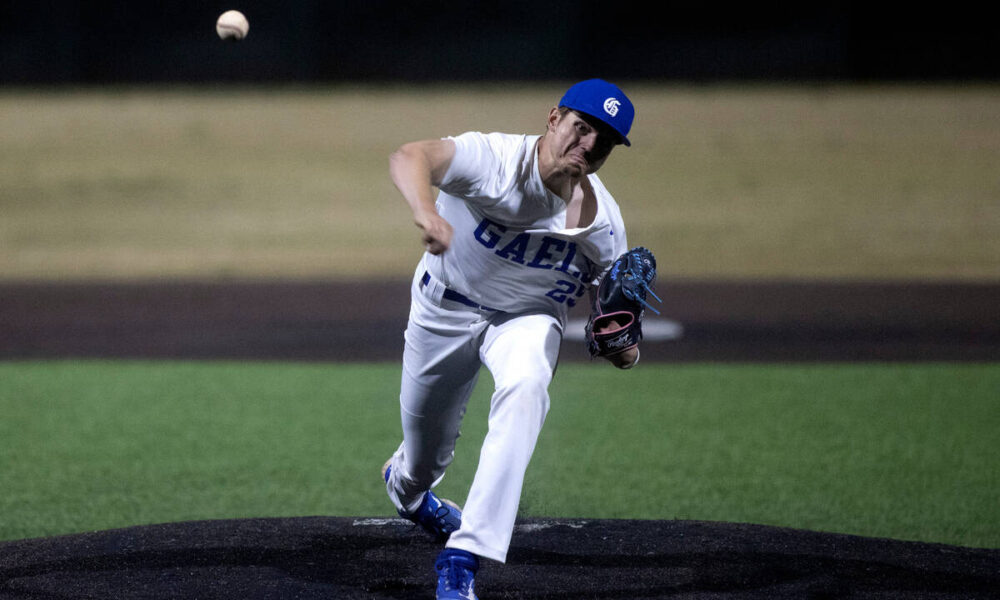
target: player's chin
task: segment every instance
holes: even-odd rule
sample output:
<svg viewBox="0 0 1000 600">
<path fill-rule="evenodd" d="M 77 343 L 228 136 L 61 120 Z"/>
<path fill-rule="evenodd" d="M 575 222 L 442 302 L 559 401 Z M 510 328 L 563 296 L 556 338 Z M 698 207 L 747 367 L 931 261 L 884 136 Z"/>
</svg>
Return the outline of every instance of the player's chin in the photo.
<svg viewBox="0 0 1000 600">
<path fill-rule="evenodd" d="M 562 164 L 562 171 L 568 175 L 577 176 L 585 174 L 591 166 L 589 162 L 585 157 L 569 154 L 564 157 Z"/>
<path fill-rule="evenodd" d="M 569 175 L 577 178 L 594 173 L 602 166 L 604 161 L 600 160 L 595 162 L 585 161 L 574 161 L 570 163 L 566 170 Z"/>
<path fill-rule="evenodd" d="M 564 171 L 568 175 L 573 178 L 579 178 L 594 172 L 591 169 L 589 164 L 585 163 L 579 163 L 573 162 L 568 165 Z"/>
</svg>

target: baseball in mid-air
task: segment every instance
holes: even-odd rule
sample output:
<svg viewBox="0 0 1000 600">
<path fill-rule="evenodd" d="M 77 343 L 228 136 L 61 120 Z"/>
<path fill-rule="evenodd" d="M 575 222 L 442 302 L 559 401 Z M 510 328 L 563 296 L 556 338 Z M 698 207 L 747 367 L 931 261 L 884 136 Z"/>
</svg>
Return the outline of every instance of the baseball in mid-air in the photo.
<svg viewBox="0 0 1000 600">
<path fill-rule="evenodd" d="M 238 10 L 228 10 L 220 15 L 216 24 L 216 31 L 220 38 L 227 41 L 239 41 L 245 38 L 249 30 L 249 23 L 246 17 Z"/>
</svg>

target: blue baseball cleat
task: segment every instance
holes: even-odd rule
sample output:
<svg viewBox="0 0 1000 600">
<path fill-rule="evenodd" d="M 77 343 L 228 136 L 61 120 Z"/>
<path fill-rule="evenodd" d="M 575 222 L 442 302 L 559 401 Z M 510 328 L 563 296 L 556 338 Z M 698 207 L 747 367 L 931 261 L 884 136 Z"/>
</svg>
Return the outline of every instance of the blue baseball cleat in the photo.
<svg viewBox="0 0 1000 600">
<path fill-rule="evenodd" d="M 437 600 L 477 600 L 474 590 L 475 575 L 479 567 L 479 561 L 476 556 L 463 550 L 455 549 L 446 549 L 439 554 L 435 564 L 435 569 L 438 575 L 438 584 L 436 594 Z"/>
<path fill-rule="evenodd" d="M 424 498 L 416 511 L 412 513 L 407 513 L 401 510 L 397 511 L 401 517 L 411 521 L 418 525 L 437 541 L 446 541 L 452 533 L 460 528 L 462 515 L 460 507 L 450 500 L 438 498 L 434 493 L 429 490 L 425 494 Z M 392 469 L 388 461 L 383 468 L 383 478 L 387 483 Z"/>
</svg>

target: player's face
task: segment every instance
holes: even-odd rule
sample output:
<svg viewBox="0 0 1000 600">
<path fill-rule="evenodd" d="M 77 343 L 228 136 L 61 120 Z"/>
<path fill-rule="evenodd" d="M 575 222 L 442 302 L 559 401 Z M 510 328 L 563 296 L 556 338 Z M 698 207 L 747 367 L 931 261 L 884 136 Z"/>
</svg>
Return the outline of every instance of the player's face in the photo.
<svg viewBox="0 0 1000 600">
<path fill-rule="evenodd" d="M 556 159 L 567 173 L 576 177 L 595 172 L 602 166 L 619 139 L 617 134 L 608 126 L 599 120 L 589 116 L 572 110 L 562 113 L 554 110 L 550 118 L 550 129 L 552 148 Z"/>
</svg>

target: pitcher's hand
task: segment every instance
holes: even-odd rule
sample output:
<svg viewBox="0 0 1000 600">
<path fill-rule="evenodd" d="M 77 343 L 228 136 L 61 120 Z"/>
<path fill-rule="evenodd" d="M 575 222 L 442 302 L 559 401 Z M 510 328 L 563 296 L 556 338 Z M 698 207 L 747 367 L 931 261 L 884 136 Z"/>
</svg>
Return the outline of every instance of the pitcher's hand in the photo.
<svg viewBox="0 0 1000 600">
<path fill-rule="evenodd" d="M 425 212 L 415 216 L 415 223 L 422 233 L 422 241 L 426 250 L 433 255 L 438 255 L 449 249 L 453 233 L 453 228 L 446 220 L 436 213 Z"/>
</svg>

